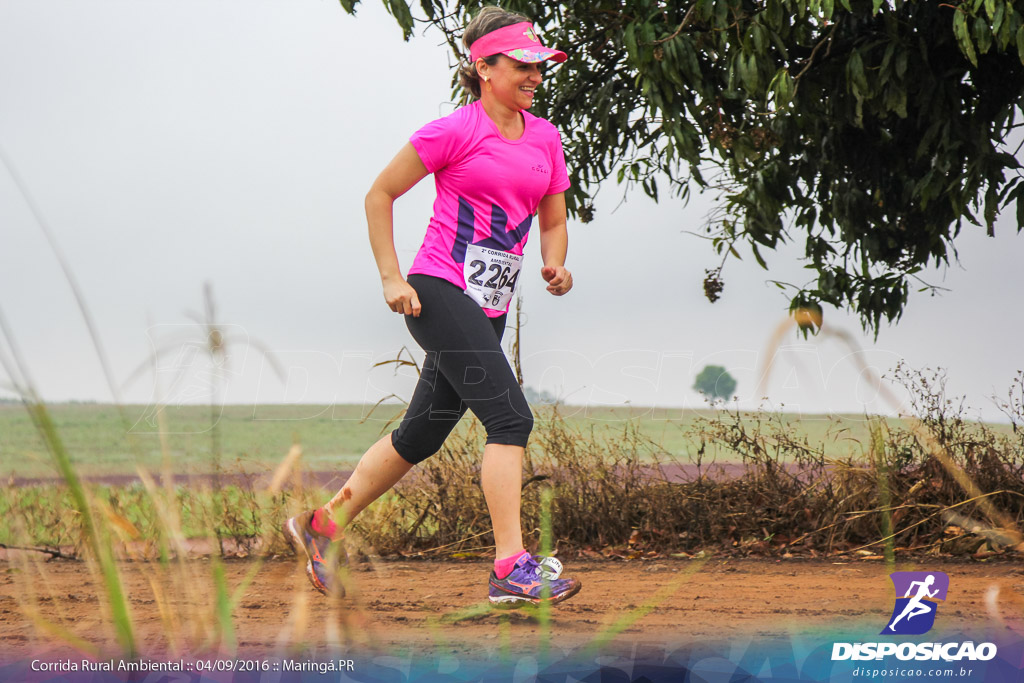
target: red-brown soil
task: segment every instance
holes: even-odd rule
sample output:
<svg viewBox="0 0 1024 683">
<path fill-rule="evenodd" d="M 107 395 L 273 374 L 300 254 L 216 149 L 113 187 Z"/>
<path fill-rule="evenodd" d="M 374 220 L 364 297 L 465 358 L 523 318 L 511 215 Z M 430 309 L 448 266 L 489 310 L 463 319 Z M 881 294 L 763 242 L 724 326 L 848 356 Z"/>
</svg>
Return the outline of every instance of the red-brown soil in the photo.
<svg viewBox="0 0 1024 683">
<path fill-rule="evenodd" d="M 871 640 L 881 630 L 892 609 L 893 591 L 884 563 L 876 561 L 714 559 L 706 560 L 570 561 L 567 568 L 584 583 L 580 594 L 552 609 L 551 642 L 563 651 L 587 645 L 618 621 L 621 630 L 608 647 L 678 644 L 840 631 Z M 234 590 L 254 568 L 259 568 L 232 613 L 239 652 L 252 654 L 282 652 L 300 642 L 314 652 L 339 642 L 350 654 L 421 651 L 487 656 L 504 648 L 522 652 L 537 648 L 545 628 L 538 618 L 519 612 L 485 611 L 477 617 L 455 620 L 483 603 L 489 564 L 481 561 L 382 562 L 354 567 L 351 578 L 357 591 L 339 606 L 312 590 L 294 560 L 277 559 L 258 564 L 250 560 L 224 562 L 228 585 Z M 112 635 L 103 615 L 103 592 L 85 562 L 37 562 L 15 557 L 0 563 L 0 655 L 7 659 L 69 648 L 38 629 L 26 614 L 31 611 L 90 642 L 112 651 Z M 161 570 L 157 563 L 129 562 L 120 565 L 143 652 L 156 656 L 175 653 L 174 638 L 183 643 L 216 642 L 211 561 L 192 559 L 176 570 Z M 897 568 L 944 571 L 951 577 L 948 599 L 941 605 L 933 635 L 962 632 L 980 635 L 1008 629 L 1024 634 L 1024 572 L 1019 563 L 928 561 Z"/>
</svg>

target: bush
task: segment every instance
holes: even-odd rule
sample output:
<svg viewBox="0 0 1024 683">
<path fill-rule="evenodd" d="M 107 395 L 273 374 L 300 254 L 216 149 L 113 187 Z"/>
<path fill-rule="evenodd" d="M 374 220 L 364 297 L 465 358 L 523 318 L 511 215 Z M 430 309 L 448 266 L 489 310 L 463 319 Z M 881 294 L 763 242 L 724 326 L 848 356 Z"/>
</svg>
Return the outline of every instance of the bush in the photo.
<svg viewBox="0 0 1024 683">
<path fill-rule="evenodd" d="M 692 449 L 683 460 L 672 459 L 640 432 L 637 422 L 574 428 L 553 405 L 540 411 L 524 462 L 522 519 L 527 543 L 537 547 L 546 516 L 561 552 L 647 558 L 666 553 L 823 554 L 899 552 L 992 553 L 1022 546 L 1018 530 L 1024 514 L 1024 376 L 1019 375 L 1001 407 L 1011 420 L 1012 433 L 996 433 L 990 426 L 966 420 L 963 400 L 946 396 L 944 373 L 897 368 L 893 377 L 910 391 L 914 419 L 898 424 L 872 419 L 872 438 L 858 458 L 828 458 L 825 441 L 843 436 L 838 425 L 814 444 L 781 414 L 726 411 L 697 420 L 688 430 Z M 362 514 L 350 528 L 350 543 L 362 554 L 434 556 L 483 552 L 493 545 L 488 512 L 479 482 L 485 431 L 472 419 L 458 428 L 438 453 Z M 248 479 L 217 491 L 179 487 L 171 493 L 139 487 L 91 487 L 91 495 L 116 530 L 124 554 L 144 557 L 167 552 L 169 527 L 160 510 L 175 510 L 174 532 L 185 537 L 219 539 L 221 553 L 288 552 L 280 528 L 287 516 L 322 503 L 326 492 L 297 485 L 276 495 L 257 488 Z M 76 555 L 83 549 L 81 522 L 64 487 L 6 487 L 0 500 L 0 543 L 36 546 Z M 710 456 L 720 452 L 741 464 L 725 470 Z M 542 503 L 544 489 L 550 490 L 550 511 Z"/>
</svg>

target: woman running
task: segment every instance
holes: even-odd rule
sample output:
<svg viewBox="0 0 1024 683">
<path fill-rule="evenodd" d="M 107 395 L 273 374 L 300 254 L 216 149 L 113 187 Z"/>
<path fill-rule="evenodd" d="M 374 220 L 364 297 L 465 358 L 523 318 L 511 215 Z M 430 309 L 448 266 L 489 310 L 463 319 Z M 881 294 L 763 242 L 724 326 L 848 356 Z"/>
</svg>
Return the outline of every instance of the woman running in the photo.
<svg viewBox="0 0 1024 683">
<path fill-rule="evenodd" d="M 496 556 L 487 594 L 492 605 L 508 607 L 566 600 L 580 590 L 579 580 L 559 577 L 561 565 L 551 558 L 534 557 L 525 550 L 520 522 L 522 458 L 533 423 L 532 413 L 501 346 L 508 308 L 519 280 L 528 233 L 536 215 L 543 263 L 541 274 L 551 295 L 562 296 L 572 288 L 572 276 L 564 265 L 567 249 L 565 191 L 569 185 L 559 133 L 551 124 L 528 113 L 542 78 L 539 63 L 566 61 L 565 53 L 541 45 L 528 18 L 487 6 L 468 24 L 462 40 L 470 52 L 470 63 L 460 70 L 462 85 L 475 97 L 472 103 L 418 130 L 372 184 L 365 203 L 371 245 L 382 280 L 384 299 L 391 310 L 404 315 L 409 332 L 426 353 L 419 381 L 401 426 L 369 448 L 344 486 L 324 507 L 288 520 L 285 530 L 299 552 L 307 555 L 307 574 L 314 587 L 327 595 L 344 593 L 335 569 L 343 561 L 342 528 L 368 505 L 398 482 L 413 466 L 437 452 L 468 407 L 481 421 L 487 432 L 480 480 L 492 522 Z M 393 239 L 393 202 L 432 172 L 437 193 L 426 235 L 405 280 L 401 273 Z"/>
</svg>

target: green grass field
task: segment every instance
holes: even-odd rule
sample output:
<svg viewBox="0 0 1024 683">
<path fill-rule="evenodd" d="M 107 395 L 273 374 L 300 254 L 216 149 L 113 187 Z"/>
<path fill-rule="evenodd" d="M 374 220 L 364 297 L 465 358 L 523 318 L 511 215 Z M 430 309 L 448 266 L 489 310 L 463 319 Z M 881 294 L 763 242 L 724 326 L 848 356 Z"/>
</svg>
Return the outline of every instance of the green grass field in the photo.
<svg viewBox="0 0 1024 683">
<path fill-rule="evenodd" d="M 302 444 L 305 469 L 316 472 L 352 468 L 363 450 L 389 428 L 386 423 L 402 408 L 398 405 L 381 405 L 371 415 L 370 406 L 348 405 L 234 405 L 216 409 L 216 431 L 226 471 L 260 472 L 274 468 L 295 441 Z M 153 471 L 162 466 L 162 452 L 158 426 L 147 406 L 124 405 L 127 429 L 114 405 L 73 403 L 49 405 L 57 427 L 79 473 L 84 476 L 133 474 L 138 463 Z M 714 412 L 662 409 L 561 406 L 560 412 L 574 429 L 600 437 L 634 427 L 663 453 L 687 463 L 699 447 L 699 438 L 694 435 L 695 423 Z M 0 405 L 0 477 L 50 477 L 56 474 L 42 441 L 23 407 L 17 404 Z M 172 471 L 179 473 L 200 473 L 212 471 L 213 432 L 210 406 L 166 407 L 167 441 Z M 863 452 L 869 433 L 864 415 L 786 415 L 775 416 L 814 446 L 822 445 L 830 457 L 858 456 Z M 723 450 L 706 454 L 721 462 L 736 461 L 735 455 Z M 746 420 L 766 420 L 765 414 L 747 416 Z M 538 425 L 544 424 L 544 408 L 538 414 Z M 1009 427 L 994 424 L 995 431 L 1008 431 Z"/>
</svg>

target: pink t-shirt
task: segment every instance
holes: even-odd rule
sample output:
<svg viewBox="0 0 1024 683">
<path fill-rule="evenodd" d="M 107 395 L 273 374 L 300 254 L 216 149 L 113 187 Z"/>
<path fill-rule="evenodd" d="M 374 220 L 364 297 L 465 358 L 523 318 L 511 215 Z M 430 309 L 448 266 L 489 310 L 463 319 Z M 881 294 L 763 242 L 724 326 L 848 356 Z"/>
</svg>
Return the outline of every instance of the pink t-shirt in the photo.
<svg viewBox="0 0 1024 683">
<path fill-rule="evenodd" d="M 570 186 L 559 133 L 553 125 L 522 110 L 526 129 L 518 140 L 505 139 L 478 100 L 422 127 L 409 139 L 428 171 L 434 174 L 437 194 L 427 232 L 408 274 L 432 275 L 452 282 L 477 300 L 489 317 L 497 317 L 508 311 L 532 220 L 544 195 L 561 193 Z"/>
</svg>

